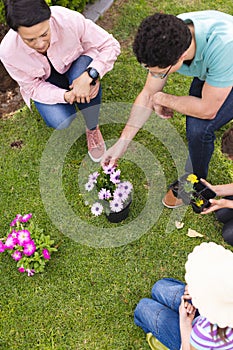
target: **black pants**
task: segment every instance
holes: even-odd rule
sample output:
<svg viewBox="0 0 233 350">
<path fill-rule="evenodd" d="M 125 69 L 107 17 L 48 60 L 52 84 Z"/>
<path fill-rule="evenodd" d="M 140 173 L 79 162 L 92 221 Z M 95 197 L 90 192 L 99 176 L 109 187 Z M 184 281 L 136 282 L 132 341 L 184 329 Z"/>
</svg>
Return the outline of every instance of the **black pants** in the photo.
<svg viewBox="0 0 233 350">
<path fill-rule="evenodd" d="M 233 209 L 228 208 L 224 208 L 217 211 L 216 212 L 216 216 L 218 220 L 224 224 L 222 231 L 222 235 L 225 241 L 229 244 L 233 246 Z M 223 197 L 227 199 L 233 200 L 233 196 L 229 196 L 227 197 Z"/>
</svg>

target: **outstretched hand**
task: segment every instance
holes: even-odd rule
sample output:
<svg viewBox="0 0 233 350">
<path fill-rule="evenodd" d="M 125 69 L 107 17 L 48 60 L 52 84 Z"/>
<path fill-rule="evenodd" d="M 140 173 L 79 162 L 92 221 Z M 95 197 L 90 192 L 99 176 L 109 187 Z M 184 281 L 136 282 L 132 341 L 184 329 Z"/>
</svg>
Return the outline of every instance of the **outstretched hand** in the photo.
<svg viewBox="0 0 233 350">
<path fill-rule="evenodd" d="M 214 199 L 210 199 L 209 201 L 211 204 L 212 205 L 208 208 L 206 208 L 200 213 L 203 214 L 207 214 L 211 212 L 213 212 L 220 209 L 226 208 L 230 208 L 232 204 L 232 201 L 223 198 L 218 200 Z"/>
<path fill-rule="evenodd" d="M 117 162 L 119 158 L 121 158 L 126 151 L 128 146 L 130 142 L 129 140 L 122 139 L 120 138 L 114 145 L 105 152 L 102 158 L 101 162 L 101 166 L 105 166 L 108 165 L 113 166 L 117 166 Z"/>
</svg>

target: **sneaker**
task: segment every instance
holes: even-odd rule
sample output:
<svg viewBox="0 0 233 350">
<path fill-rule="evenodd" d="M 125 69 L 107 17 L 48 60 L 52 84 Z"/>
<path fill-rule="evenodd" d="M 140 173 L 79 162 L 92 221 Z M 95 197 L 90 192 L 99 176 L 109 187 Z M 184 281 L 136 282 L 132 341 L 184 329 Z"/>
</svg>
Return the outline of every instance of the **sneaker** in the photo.
<svg viewBox="0 0 233 350">
<path fill-rule="evenodd" d="M 176 197 L 175 197 L 171 189 L 170 189 L 165 196 L 162 201 L 163 205 L 168 208 L 175 209 L 173 208 L 177 208 L 185 204 L 181 201 L 183 200 Z"/>
<path fill-rule="evenodd" d="M 100 131 L 99 126 L 97 126 L 96 129 L 92 130 L 86 129 L 86 133 L 88 149 L 88 153 L 93 162 L 100 162 L 106 150 L 106 146 L 104 140 Z"/>
</svg>

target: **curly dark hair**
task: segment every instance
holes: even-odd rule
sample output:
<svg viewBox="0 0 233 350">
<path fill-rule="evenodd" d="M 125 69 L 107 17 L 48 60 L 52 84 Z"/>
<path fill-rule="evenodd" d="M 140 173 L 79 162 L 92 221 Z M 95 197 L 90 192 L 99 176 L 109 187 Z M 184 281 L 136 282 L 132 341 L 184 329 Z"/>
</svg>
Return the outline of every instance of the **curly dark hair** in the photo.
<svg viewBox="0 0 233 350">
<path fill-rule="evenodd" d="M 160 13 L 156 13 L 150 16 L 149 16 L 143 20 L 139 27 L 133 43 L 133 50 L 139 62 L 144 64 L 149 67 L 154 67 L 165 68 L 171 65 L 175 65 L 182 54 L 187 50 L 191 43 L 192 37 L 187 24 L 180 19 L 173 15 Z"/>
<path fill-rule="evenodd" d="M 233 157 L 233 127 L 226 131 L 225 131 L 222 137 L 221 148 L 222 153 L 228 156 L 229 157 Z"/>
</svg>

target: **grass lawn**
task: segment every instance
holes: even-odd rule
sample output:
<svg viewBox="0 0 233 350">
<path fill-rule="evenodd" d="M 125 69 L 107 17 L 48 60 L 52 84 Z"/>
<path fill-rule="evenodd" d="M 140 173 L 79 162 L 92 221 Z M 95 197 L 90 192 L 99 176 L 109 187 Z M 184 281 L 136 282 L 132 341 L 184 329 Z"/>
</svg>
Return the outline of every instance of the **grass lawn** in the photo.
<svg viewBox="0 0 233 350">
<path fill-rule="evenodd" d="M 0 192 L 1 196 L 0 210 L 2 218 L 0 224 L 2 238 L 8 232 L 9 224 L 18 212 L 22 214 L 32 212 L 36 223 L 60 245 L 43 273 L 30 277 L 18 272 L 14 261 L 6 254 L 0 254 L 1 287 L 0 292 L 0 349 L 5 350 L 131 350 L 149 350 L 144 334 L 133 322 L 133 311 L 140 298 L 150 296 L 151 287 L 156 280 L 163 277 L 173 277 L 183 280 L 185 263 L 188 253 L 198 244 L 204 241 L 213 241 L 231 249 L 221 238 L 221 226 L 212 215 L 204 216 L 195 214 L 189 206 L 173 211 L 162 207 L 161 200 L 167 187 L 181 171 L 185 160 L 183 156 L 186 150 L 185 127 L 185 116 L 177 114 L 171 121 L 165 121 L 153 115 L 142 130 L 138 133 L 125 157 L 119 164 L 125 177 L 134 184 L 133 201 L 129 218 L 121 224 L 110 224 L 105 217 L 92 218 L 89 207 L 85 205 L 85 195 L 83 189 L 87 174 L 97 167 L 88 160 L 84 133 L 84 125 L 81 120 L 75 120 L 71 128 L 59 132 L 48 129 L 36 111 L 24 107 L 11 117 L 0 120 L 1 160 Z M 233 14 L 232 1 L 228 0 L 183 0 L 181 6 L 175 1 L 161 1 L 127 0 L 117 2 L 110 11 L 112 18 L 111 32 L 121 42 L 122 52 L 113 69 L 102 79 L 103 93 L 103 106 L 101 112 L 101 128 L 108 146 L 119 137 L 133 101 L 145 83 L 146 73 L 136 61 L 131 46 L 136 29 L 143 18 L 157 10 L 172 14 L 205 9 L 216 9 Z M 220 138 L 229 125 L 217 132 L 215 151 L 211 161 L 208 180 L 214 184 L 233 182 L 232 163 L 223 157 L 220 150 Z M 188 94 L 190 79 L 174 74 L 168 81 L 165 91 L 179 95 Z M 188 227 L 202 233 L 203 237 L 191 238 L 187 236 Z M 175 228 L 175 220 L 184 221 L 184 227 L 179 230 Z M 22 147 L 11 147 L 12 142 L 22 140 Z M 104 27 L 105 17 L 97 23 Z"/>
</svg>

